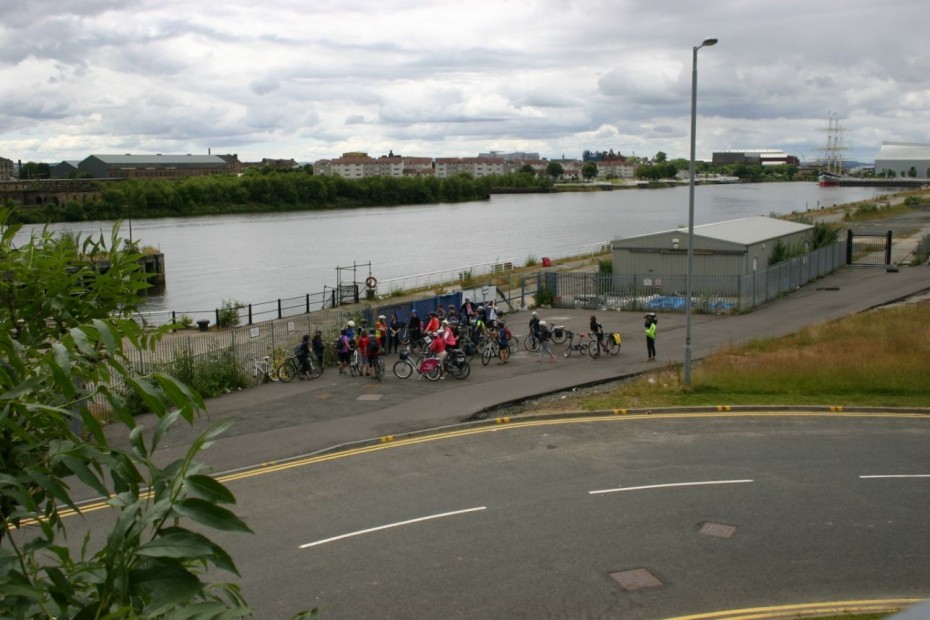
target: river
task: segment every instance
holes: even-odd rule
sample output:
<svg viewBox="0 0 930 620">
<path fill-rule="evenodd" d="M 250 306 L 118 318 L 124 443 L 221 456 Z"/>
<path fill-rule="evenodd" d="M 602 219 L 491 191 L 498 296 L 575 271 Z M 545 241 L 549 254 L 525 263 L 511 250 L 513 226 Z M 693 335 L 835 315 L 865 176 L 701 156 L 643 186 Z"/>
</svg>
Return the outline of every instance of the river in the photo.
<svg viewBox="0 0 930 620">
<path fill-rule="evenodd" d="M 167 283 L 163 290 L 150 296 L 145 309 L 157 313 L 173 311 L 196 318 L 211 315 L 226 299 L 252 304 L 319 293 L 337 284 L 337 266 L 364 265 L 355 272 L 360 283 L 371 273 L 381 281 L 432 271 L 457 269 L 492 261 L 509 261 L 520 267 L 530 258 L 560 257 L 584 254 L 593 246 L 614 239 L 687 226 L 688 188 L 684 187 L 579 193 L 495 195 L 488 201 L 434 205 L 139 220 L 131 221 L 131 236 L 142 245 L 157 247 L 165 254 Z M 695 224 L 702 224 L 760 215 L 782 214 L 870 199 L 888 193 L 887 189 L 843 187 L 821 188 L 815 183 L 787 183 L 711 185 L 695 187 Z M 109 236 L 112 221 L 50 225 L 50 230 Z M 129 222 L 122 222 L 121 234 L 129 237 Z"/>
</svg>

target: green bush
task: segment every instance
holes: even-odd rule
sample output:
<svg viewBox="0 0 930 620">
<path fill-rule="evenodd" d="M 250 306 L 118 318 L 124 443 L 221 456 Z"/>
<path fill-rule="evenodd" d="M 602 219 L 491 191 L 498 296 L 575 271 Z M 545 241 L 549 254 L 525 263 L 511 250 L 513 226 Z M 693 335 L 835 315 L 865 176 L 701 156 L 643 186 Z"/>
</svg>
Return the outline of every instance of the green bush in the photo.
<svg viewBox="0 0 930 620">
<path fill-rule="evenodd" d="M 553 304 L 555 297 L 555 293 L 554 289 L 544 286 L 540 286 L 536 292 L 535 297 L 535 302 L 537 306 L 547 305 L 551 306 Z"/>
<path fill-rule="evenodd" d="M 217 326 L 223 328 L 240 326 L 240 321 L 239 310 L 247 306 L 236 300 L 224 300 L 222 306 L 218 312 L 218 317 Z"/>
</svg>

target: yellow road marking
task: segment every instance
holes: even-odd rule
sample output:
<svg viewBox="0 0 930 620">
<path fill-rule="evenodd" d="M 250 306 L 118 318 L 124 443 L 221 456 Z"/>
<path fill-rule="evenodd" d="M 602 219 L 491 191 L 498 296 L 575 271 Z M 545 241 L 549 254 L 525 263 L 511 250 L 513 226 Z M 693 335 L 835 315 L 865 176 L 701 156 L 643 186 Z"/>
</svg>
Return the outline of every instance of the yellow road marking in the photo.
<svg viewBox="0 0 930 620">
<path fill-rule="evenodd" d="M 840 614 L 847 613 L 871 613 L 894 612 L 911 605 L 921 602 L 922 599 L 878 599 L 874 600 L 844 601 L 763 607 L 704 613 L 670 618 L 665 620 L 776 620 L 782 618 L 798 618 L 807 615 L 830 613 Z"/>
<path fill-rule="evenodd" d="M 379 444 L 350 449 L 340 452 L 298 458 L 286 461 L 272 461 L 260 464 L 250 469 L 214 476 L 218 481 L 226 483 L 279 472 L 300 467 L 396 448 L 504 430 L 513 430 L 531 427 L 602 422 L 634 422 L 639 420 L 718 418 L 733 419 L 737 417 L 838 417 L 832 407 L 830 412 L 736 412 L 725 415 L 715 412 L 693 413 L 658 413 L 626 414 L 620 417 L 615 414 L 611 416 L 595 415 L 576 417 L 517 421 L 508 417 L 495 419 L 494 424 L 401 439 L 392 435 L 379 438 Z M 854 417 L 907 418 L 930 419 L 925 414 L 909 413 L 845 412 L 841 417 L 845 418 Z M 108 507 L 105 501 L 97 501 L 80 507 L 81 514 Z M 61 518 L 78 514 L 75 510 L 68 509 L 58 513 Z"/>
</svg>

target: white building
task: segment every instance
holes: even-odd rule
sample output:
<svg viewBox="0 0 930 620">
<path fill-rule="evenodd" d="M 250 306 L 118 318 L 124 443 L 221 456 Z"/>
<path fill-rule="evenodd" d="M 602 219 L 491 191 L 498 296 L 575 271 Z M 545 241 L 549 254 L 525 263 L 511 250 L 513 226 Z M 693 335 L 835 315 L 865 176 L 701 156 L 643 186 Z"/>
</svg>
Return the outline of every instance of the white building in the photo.
<svg viewBox="0 0 930 620">
<path fill-rule="evenodd" d="M 889 171 L 894 172 L 897 177 L 911 177 L 913 172 L 913 178 L 930 178 L 930 144 L 891 142 L 883 142 L 879 152 L 876 156 L 874 168 L 877 176 Z"/>
</svg>

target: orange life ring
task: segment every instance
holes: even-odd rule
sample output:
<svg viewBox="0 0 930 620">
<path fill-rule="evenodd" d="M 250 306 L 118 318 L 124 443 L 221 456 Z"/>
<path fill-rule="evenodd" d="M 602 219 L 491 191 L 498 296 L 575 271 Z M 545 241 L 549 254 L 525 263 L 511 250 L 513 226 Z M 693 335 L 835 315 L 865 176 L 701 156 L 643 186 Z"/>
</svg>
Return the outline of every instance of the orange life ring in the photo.
<svg viewBox="0 0 930 620">
<path fill-rule="evenodd" d="M 370 289 L 375 289 L 377 285 L 377 280 L 374 276 L 370 276 L 366 279 L 365 283 L 367 288 Z"/>
</svg>

